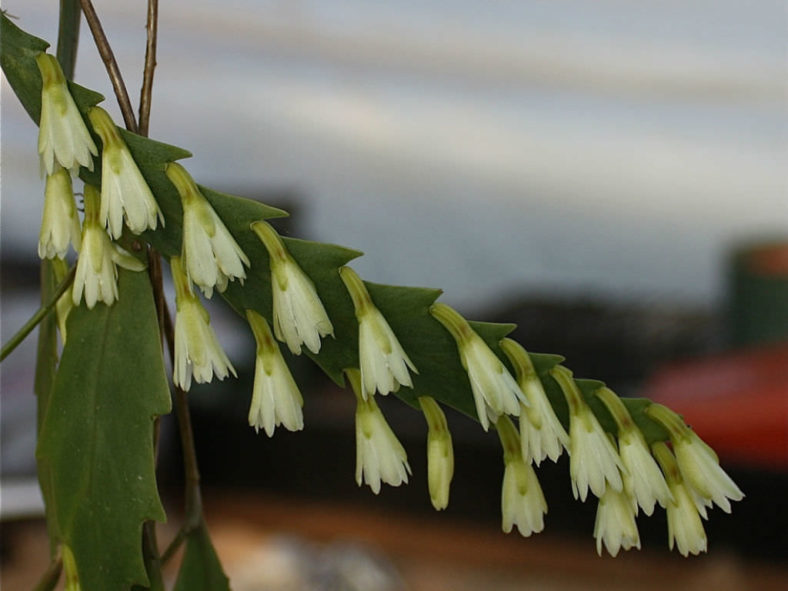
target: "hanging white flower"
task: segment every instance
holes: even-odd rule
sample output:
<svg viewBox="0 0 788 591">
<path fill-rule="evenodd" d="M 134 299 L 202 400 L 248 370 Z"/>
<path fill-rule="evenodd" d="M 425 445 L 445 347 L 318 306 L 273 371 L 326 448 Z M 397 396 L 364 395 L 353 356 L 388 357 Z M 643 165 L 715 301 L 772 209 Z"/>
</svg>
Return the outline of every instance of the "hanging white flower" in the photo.
<svg viewBox="0 0 788 591">
<path fill-rule="evenodd" d="M 147 266 L 116 244 L 112 243 L 98 220 L 99 195 L 97 189 L 90 185 L 85 185 L 84 194 L 85 217 L 82 230 L 81 243 L 72 292 L 73 305 L 80 305 L 83 295 L 88 309 L 92 309 L 98 301 L 111 305 L 118 299 L 117 278 L 117 265 L 133 271 L 143 271 Z"/>
<path fill-rule="evenodd" d="M 608 486 L 598 503 L 594 531 L 597 552 L 601 557 L 603 544 L 611 556 L 615 557 L 621 549 L 628 550 L 634 547 L 640 549 L 640 541 L 639 534 L 635 519 L 635 512 L 636 504 L 626 491 L 618 491 Z"/>
<path fill-rule="evenodd" d="M 211 381 L 215 375 L 221 381 L 231 373 L 236 376 L 235 370 L 219 344 L 214 331 L 210 324 L 210 316 L 191 288 L 188 277 L 183 269 L 180 257 L 175 256 L 170 259 L 172 275 L 176 292 L 175 353 L 173 383 L 186 392 L 190 389 L 192 378 L 198 383 L 206 383 Z"/>
<path fill-rule="evenodd" d="M 452 440 L 445 416 L 439 405 L 432 397 L 422 396 L 418 400 L 428 425 L 427 455 L 428 465 L 428 484 L 432 505 L 437 510 L 443 510 L 448 506 L 450 486 L 454 470 L 454 458 Z"/>
<path fill-rule="evenodd" d="M 398 391 L 400 386 L 412 387 L 412 381 L 408 369 L 418 374 L 414 365 L 404 351 L 399 341 L 383 315 L 374 304 L 363 282 L 357 274 L 349 267 L 343 267 L 338 271 L 352 299 L 359 328 L 359 357 L 364 396 L 372 395 L 377 391 L 383 395 Z"/>
<path fill-rule="evenodd" d="M 443 325 L 456 341 L 461 362 L 468 375 L 479 420 L 484 430 L 488 430 L 490 420 L 495 421 L 503 414 L 519 416 L 521 403 L 525 405 L 529 404 L 517 383 L 501 361 L 461 315 L 445 304 L 438 303 L 431 305 L 430 314 Z"/>
<path fill-rule="evenodd" d="M 228 282 L 237 279 L 242 283 L 246 276 L 244 265 L 250 266 L 249 260 L 225 225 L 202 194 L 190 175 L 179 163 L 168 163 L 165 169 L 166 174 L 179 193 L 183 208 L 183 235 L 182 256 L 189 280 L 199 287 L 207 297 L 211 297 L 214 287 L 223 292 Z"/>
<path fill-rule="evenodd" d="M 346 373 L 356 397 L 357 403 L 355 418 L 356 442 L 356 480 L 359 487 L 364 481 L 375 494 L 379 493 L 382 481 L 394 487 L 408 482 L 408 476 L 411 472 L 407 459 L 407 454 L 386 421 L 373 396 L 364 399 L 361 392 L 360 371 L 347 369 Z"/>
<path fill-rule="evenodd" d="M 98 150 L 70 93 L 60 65 L 55 57 L 42 52 L 35 57 L 42 79 L 41 110 L 39 126 L 38 150 L 40 155 L 42 171 L 50 175 L 54 172 L 56 163 L 68 170 L 76 170 L 80 165 L 93 171 L 93 156 L 98 155 Z"/>
<path fill-rule="evenodd" d="M 297 355 L 301 353 L 302 343 L 313 353 L 318 353 L 321 346 L 320 338 L 333 334 L 333 326 L 311 280 L 303 271 L 286 249 L 280 237 L 270 225 L 262 220 L 251 224 L 251 228 L 263 243 L 269 254 L 269 262 L 272 288 L 274 333 L 279 340 L 285 342 L 292 353 Z"/>
<path fill-rule="evenodd" d="M 46 177 L 45 197 L 42 222 L 39 236 L 38 251 L 39 257 L 43 259 L 64 258 L 71 242 L 77 250 L 80 242 L 80 227 L 70 174 L 57 163 L 53 172 Z"/>
<path fill-rule="evenodd" d="M 696 503 L 693 499 L 690 489 L 686 486 L 675 458 L 664 442 L 659 442 L 652 445 L 653 452 L 663 471 L 672 496 L 671 500 L 666 507 L 667 513 L 669 546 L 672 551 L 674 544 L 683 556 L 696 555 L 707 550 L 707 539 Z"/>
<path fill-rule="evenodd" d="M 501 348 L 510 360 L 516 371 L 518 385 L 531 406 L 521 405 L 520 426 L 520 438 L 523 457 L 526 462 L 534 461 L 537 466 L 548 456 L 554 463 L 569 446 L 569 436 L 559 420 L 549 401 L 528 354 L 520 345 L 511 339 L 506 338 L 501 341 Z"/>
<path fill-rule="evenodd" d="M 102 225 L 106 227 L 111 237 L 117 240 L 122 234 L 124 220 L 131 233 L 139 234 L 148 229 L 156 229 L 159 220 L 164 227 L 164 217 L 148 185 L 109 114 L 99 107 L 92 107 L 87 113 L 95 132 L 102 139 L 102 164 L 101 205 L 99 217 Z"/>
<path fill-rule="evenodd" d="M 272 335 L 266 319 L 253 310 L 246 310 L 246 317 L 253 331 L 256 342 L 256 357 L 253 395 L 248 417 L 250 426 L 254 427 L 257 432 L 262 427 L 270 438 L 273 434 L 276 426 L 282 425 L 291 432 L 303 429 L 303 416 L 302 412 L 303 398 L 281 354 L 279 347 Z"/>
<path fill-rule="evenodd" d="M 656 502 L 664 508 L 671 499 L 671 494 L 663 475 L 648 448 L 641 432 L 634 425 L 631 429 L 620 430 L 618 441 L 619 454 L 625 469 L 623 476 L 625 490 L 643 510 L 646 515 L 652 515 Z"/>
<path fill-rule="evenodd" d="M 702 500 L 701 505 L 705 505 L 711 502 L 717 505 L 727 513 L 731 511 L 730 500 L 738 501 L 744 497 L 743 492 L 720 466 L 718 457 L 711 447 L 701 440 L 684 422 L 675 412 L 660 404 L 651 404 L 646 411 L 650 417 L 660 422 L 669 432 L 677 462 L 684 481 Z"/>
<path fill-rule="evenodd" d="M 502 530 L 508 534 L 516 524 L 521 536 L 528 537 L 533 533 L 540 533 L 544 528 L 544 516 L 547 512 L 547 505 L 536 474 L 530 462 L 525 461 L 522 455 L 519 437 L 516 429 L 508 417 L 504 416 L 497 421 L 496 426 L 504 452 L 505 468 L 501 494 L 502 520 Z"/>
<path fill-rule="evenodd" d="M 617 491 L 623 490 L 623 483 L 620 472 L 623 468 L 620 458 L 608 435 L 602 428 L 594 414 L 588 406 L 573 379 L 571 370 L 559 365 L 550 370 L 550 374 L 560 386 L 568 402 L 570 419 L 570 473 L 574 498 L 585 501 L 589 487 L 596 497 L 602 497 L 608 485 Z"/>
</svg>

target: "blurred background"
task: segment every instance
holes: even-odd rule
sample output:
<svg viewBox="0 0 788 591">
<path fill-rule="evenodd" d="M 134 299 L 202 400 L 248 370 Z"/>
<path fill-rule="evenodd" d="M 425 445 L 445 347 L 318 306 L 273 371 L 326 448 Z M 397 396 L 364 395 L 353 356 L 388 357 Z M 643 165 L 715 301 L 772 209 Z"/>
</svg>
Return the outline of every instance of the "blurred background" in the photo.
<svg viewBox="0 0 788 591">
<path fill-rule="evenodd" d="M 788 157 L 786 6 L 782 0 L 595 1 L 441 2 L 173 0 L 160 5 L 160 32 L 150 136 L 194 152 L 186 165 L 200 183 L 283 207 L 293 214 L 280 229 L 295 236 L 346 245 L 366 252 L 353 266 L 370 281 L 444 288 L 445 300 L 473 319 L 518 322 L 517 338 L 530 350 L 564 354 L 576 376 L 603 379 L 621 395 L 648 395 L 677 409 L 715 449 L 747 495 L 729 517 L 716 510 L 709 519 L 710 556 L 686 561 L 667 553 L 665 514 L 639 520 L 644 550 L 615 560 L 596 559 L 592 536 L 595 505 L 571 500 L 567 459 L 539 470 L 549 507 L 545 533 L 528 540 L 498 533 L 502 468 L 499 444 L 463 416 L 451 415 L 458 471 L 445 515 L 432 514 L 426 489 L 423 419 L 402 404 L 385 400 L 384 411 L 409 452 L 414 474 L 410 486 L 373 494 L 354 485 L 353 401 L 301 359 L 292 360 L 306 399 L 304 432 L 265 438 L 246 428 L 254 350 L 245 328 L 218 303 L 209 305 L 222 342 L 239 371 L 240 380 L 192 389 L 192 399 L 210 525 L 237 589 L 615 588 L 619 585 L 665 585 L 653 573 L 668 573 L 691 588 L 779 588 L 786 583 L 788 499 Z M 37 240 L 43 192 L 36 151 L 37 129 L 2 81 L 2 334 L 5 342 L 37 307 Z M 39 521 L 25 519 L 42 511 L 34 479 L 35 413 L 31 382 L 35 348 L 32 338 L 2 365 L 2 493 L 4 581 L 12 588 L 26 588 L 8 572 L 46 546 Z M 94 1 L 134 102 L 139 95 L 145 44 L 145 2 Z M 4 5 L 22 28 L 55 44 L 57 12 L 52 1 L 27 0 Z M 75 80 L 106 95 L 105 108 L 121 120 L 103 67 L 84 23 Z M 160 479 L 176 516 L 181 491 L 176 426 L 165 421 Z"/>
</svg>

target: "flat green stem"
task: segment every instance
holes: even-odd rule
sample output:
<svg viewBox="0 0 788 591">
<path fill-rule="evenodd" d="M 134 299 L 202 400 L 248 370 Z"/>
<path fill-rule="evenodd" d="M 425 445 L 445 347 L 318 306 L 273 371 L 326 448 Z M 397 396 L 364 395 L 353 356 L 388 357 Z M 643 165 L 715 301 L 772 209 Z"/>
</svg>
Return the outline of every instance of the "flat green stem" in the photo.
<svg viewBox="0 0 788 591">
<path fill-rule="evenodd" d="M 57 57 L 66 78 L 72 80 L 74 76 L 75 65 L 78 45 L 81 15 L 81 8 L 79 0 L 60 0 L 59 24 L 57 46 Z"/>
<path fill-rule="evenodd" d="M 52 310 L 55 306 L 60 298 L 72 284 L 75 274 L 76 267 L 73 267 L 55 291 L 53 296 L 46 304 L 42 305 L 34 315 L 9 339 L 0 352 L 0 362 L 2 362 L 33 330 Z"/>
</svg>

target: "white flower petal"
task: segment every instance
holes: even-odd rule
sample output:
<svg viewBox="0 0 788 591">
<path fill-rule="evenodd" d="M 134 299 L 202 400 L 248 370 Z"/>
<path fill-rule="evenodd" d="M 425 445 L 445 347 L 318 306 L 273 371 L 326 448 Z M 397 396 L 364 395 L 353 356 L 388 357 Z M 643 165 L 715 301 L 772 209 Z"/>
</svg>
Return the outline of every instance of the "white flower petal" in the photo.
<svg viewBox="0 0 788 591">
<path fill-rule="evenodd" d="M 584 399 L 572 376 L 572 372 L 560 364 L 549 371 L 551 376 L 561 388 L 567 400 L 570 418 L 570 448 L 570 472 L 573 493 L 576 498 L 585 501 L 589 487 L 596 496 L 601 498 L 608 485 L 620 492 L 623 488 L 623 482 L 620 472 L 624 467 L 611 439 L 601 426 L 596 417 Z"/>
<path fill-rule="evenodd" d="M 600 499 L 597 510 L 594 530 L 597 552 L 601 557 L 603 544 L 611 556 L 616 557 L 621 548 L 628 550 L 633 547 L 640 549 L 640 541 L 638 529 L 635 520 L 634 502 L 625 491 L 617 491 L 609 486 Z"/>
<path fill-rule="evenodd" d="M 301 344 L 305 345 L 313 353 L 318 354 L 321 345 L 320 338 L 330 334 L 333 335 L 333 327 L 311 279 L 307 276 L 285 248 L 281 239 L 271 226 L 262 220 L 251 224 L 252 229 L 264 244 L 269 253 L 269 264 L 271 271 L 274 333 L 279 340 L 286 342 L 291 352 L 297 355 L 301 353 Z"/>
<path fill-rule="evenodd" d="M 521 536 L 528 537 L 533 533 L 541 532 L 544 528 L 544 516 L 547 511 L 547 505 L 542 490 L 535 472 L 530 464 L 523 461 L 522 456 L 506 462 L 502 488 L 502 530 L 508 534 L 516 524 Z"/>
<path fill-rule="evenodd" d="M 429 308 L 431 315 L 442 324 L 454 338 L 457 344 L 461 362 L 468 375 L 479 420 L 484 430 L 488 430 L 490 420 L 495 421 L 501 415 L 519 416 L 521 403 L 525 405 L 529 404 L 517 383 L 498 357 L 493 353 L 485 342 L 471 327 L 466 320 L 450 307 L 438 302 Z"/>
<path fill-rule="evenodd" d="M 78 249 L 80 241 L 80 226 L 69 172 L 56 164 L 56 169 L 52 174 L 47 176 L 45 194 L 42 223 L 39 237 L 38 252 L 40 259 L 65 258 L 70 243 Z"/>
<path fill-rule="evenodd" d="M 72 292 L 73 305 L 79 305 L 83 295 L 88 309 L 92 309 L 99 300 L 109 306 L 118 298 L 117 281 L 117 271 L 112 255 L 114 248 L 105 231 L 95 223 L 86 219 L 83 229 L 80 251 Z"/>
<path fill-rule="evenodd" d="M 268 436 L 272 436 L 276 426 L 283 425 L 292 432 L 303 429 L 303 416 L 302 412 L 303 398 L 281 354 L 279 347 L 273 339 L 267 321 L 255 311 L 247 310 L 246 315 L 254 334 L 257 346 L 253 395 L 248 417 L 249 423 L 256 431 L 263 428 Z"/>
<path fill-rule="evenodd" d="M 672 496 L 662 473 L 650 452 L 640 431 L 634 428 L 619 433 L 619 454 L 625 469 L 624 476 L 624 487 L 628 494 L 643 510 L 648 515 L 652 515 L 655 503 L 659 503 L 662 507 L 666 507 Z"/>
<path fill-rule="evenodd" d="M 395 487 L 408 482 L 408 476 L 411 472 L 404 449 L 389 426 L 372 396 L 365 399 L 361 395 L 360 372 L 348 370 L 347 374 L 356 395 L 357 405 L 355 418 L 356 436 L 356 480 L 359 487 L 363 482 L 369 485 L 374 493 L 378 495 L 382 481 Z"/>
<path fill-rule="evenodd" d="M 688 436 L 673 439 L 674 450 L 679 468 L 686 484 L 696 491 L 701 498 L 712 502 L 728 513 L 732 512 L 729 500 L 739 501 L 743 498 L 744 494 L 730 477 L 721 467 L 715 452 L 692 431 L 688 430 Z"/>
<path fill-rule="evenodd" d="M 36 59 L 42 78 L 41 112 L 39 126 L 38 150 L 41 157 L 41 167 L 49 174 L 53 173 L 57 164 L 68 170 L 72 170 L 82 166 L 93 170 L 93 160 L 91 155 L 98 155 L 98 150 L 71 95 L 61 68 L 55 57 L 41 52 Z"/>
<path fill-rule="evenodd" d="M 214 376 L 221 380 L 230 374 L 237 375 L 234 368 L 219 344 L 214 331 L 210 324 L 210 316 L 192 290 L 182 264 L 180 257 L 172 257 L 170 261 L 173 280 L 176 290 L 175 354 L 173 382 L 185 391 L 189 390 L 192 378 L 198 383 L 210 382 Z"/>
<path fill-rule="evenodd" d="M 670 550 L 676 545 L 680 553 L 685 556 L 707 551 L 707 539 L 698 510 L 687 488 L 681 483 L 675 483 L 670 488 L 674 499 L 667 504 L 667 513 L 669 544 Z"/>
<path fill-rule="evenodd" d="M 189 279 L 202 290 L 207 297 L 211 297 L 214 287 L 223 292 L 229 281 L 237 279 L 242 283 L 246 276 L 244 266 L 250 266 L 249 260 L 221 219 L 204 196 L 188 172 L 179 163 L 171 162 L 165 167 L 165 173 L 176 188 L 181 198 L 183 209 L 183 243 L 182 254 Z"/>
<path fill-rule="evenodd" d="M 117 127 L 107 112 L 99 107 L 92 107 L 88 114 L 94 129 L 103 142 L 102 166 L 101 205 L 99 216 L 100 223 L 107 228 L 110 236 L 116 239 L 122 235 L 124 218 L 128 229 L 133 233 L 138 234 L 148 229 L 156 229 L 159 221 L 164 225 L 163 215 L 146 181 L 141 173 Z"/>
</svg>

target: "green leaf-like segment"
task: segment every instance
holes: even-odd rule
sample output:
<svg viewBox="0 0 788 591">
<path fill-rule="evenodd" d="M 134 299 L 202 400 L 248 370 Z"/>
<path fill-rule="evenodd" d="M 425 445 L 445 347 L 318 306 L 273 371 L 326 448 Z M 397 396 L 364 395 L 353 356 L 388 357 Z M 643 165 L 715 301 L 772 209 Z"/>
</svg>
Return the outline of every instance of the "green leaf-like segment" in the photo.
<svg viewBox="0 0 788 591">
<path fill-rule="evenodd" d="M 230 591 L 229 582 L 223 570 L 204 523 L 187 536 L 185 544 L 186 548 L 173 591 Z"/>
<path fill-rule="evenodd" d="M 119 300 L 111 308 L 101 304 L 89 312 L 84 304 L 71 310 L 68 321 L 68 335 L 41 429 L 36 455 L 41 469 L 42 487 L 47 493 L 47 512 L 52 536 L 72 549 L 83 589 L 125 590 L 134 584 L 148 584 L 141 549 L 141 529 L 144 520 L 164 521 L 165 516 L 158 494 L 155 478 L 153 440 L 153 422 L 155 417 L 169 412 L 171 406 L 152 291 L 147 274 L 119 270 Z"/>
<path fill-rule="evenodd" d="M 416 408 L 418 396 L 428 395 L 471 416 L 476 415 L 469 381 L 461 366 L 454 341 L 438 322 L 429 315 L 428 308 L 442 293 L 437 289 L 392 286 L 366 283 L 373 301 L 385 316 L 418 370 L 413 388 L 401 388 L 395 395 Z M 358 366 L 358 331 L 352 303 L 336 270 L 362 253 L 339 246 L 286 238 L 284 242 L 293 257 L 313 280 L 334 326 L 335 338 L 325 338 L 318 356 L 307 352 L 336 383 L 343 384 L 342 369 Z M 245 285 L 233 281 L 222 296 L 241 316 L 247 308 L 254 309 L 270 320 L 272 316 L 272 300 L 267 252 L 248 225 L 256 220 L 287 216 L 286 212 L 257 202 L 226 194 L 201 186 L 201 190 L 252 262 Z M 123 136 L 157 199 L 166 219 L 166 227 L 143 233 L 142 237 L 167 257 L 180 254 L 182 213 L 179 195 L 164 174 L 165 163 L 190 156 L 188 151 L 123 131 Z M 35 122 L 40 106 L 40 79 L 34 56 L 48 44 L 21 31 L 3 15 L 3 68 L 13 88 Z M 564 398 L 556 383 L 548 375 L 549 370 L 564 359 L 556 355 L 531 353 L 532 361 L 560 420 L 568 426 L 568 415 Z M 667 439 L 664 429 L 642 412 L 650 401 L 625 399 L 624 403 L 649 442 Z M 499 349 L 498 341 L 514 329 L 514 325 L 471 322 L 472 326 L 509 367 L 508 361 Z M 614 422 L 593 392 L 604 383 L 592 380 L 579 380 L 580 390 L 607 430 L 615 433 Z M 102 98 L 96 93 L 72 84 L 76 102 L 84 112 Z M 93 172 L 81 169 L 83 181 L 100 184 L 100 164 L 97 159 Z"/>
</svg>

